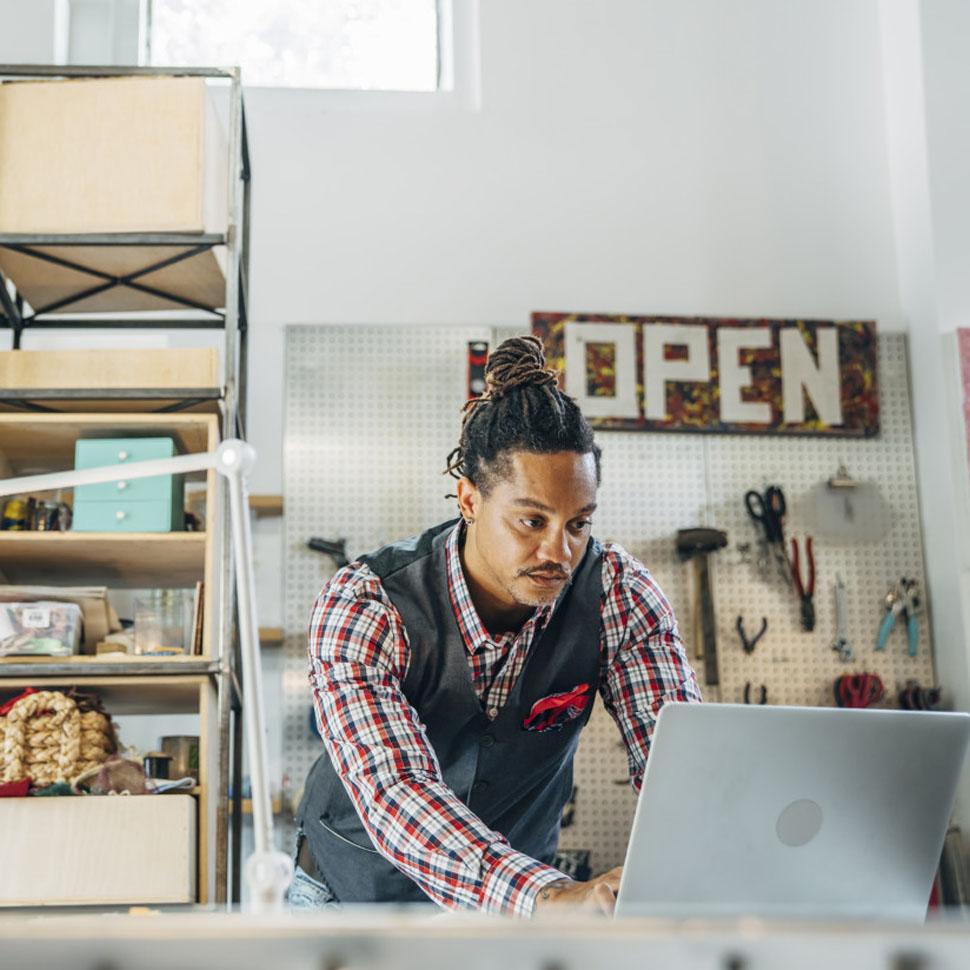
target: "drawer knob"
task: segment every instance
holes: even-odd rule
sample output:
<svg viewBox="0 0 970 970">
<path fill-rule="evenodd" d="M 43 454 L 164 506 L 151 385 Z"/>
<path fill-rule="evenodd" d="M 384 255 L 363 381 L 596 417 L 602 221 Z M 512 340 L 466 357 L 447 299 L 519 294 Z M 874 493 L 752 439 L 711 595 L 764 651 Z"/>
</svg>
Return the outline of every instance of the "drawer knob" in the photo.
<svg viewBox="0 0 970 970">
<path fill-rule="evenodd" d="M 118 481 L 117 486 L 117 490 L 121 491 L 125 490 L 128 486 L 128 482 L 124 480 Z"/>
<path fill-rule="evenodd" d="M 118 452 L 118 461 L 126 461 L 129 456 L 128 452 L 124 450 Z"/>
<path fill-rule="evenodd" d="M 124 520 L 127 516 L 126 512 L 122 510 L 118 510 L 116 513 L 116 520 L 120 521 Z"/>
</svg>

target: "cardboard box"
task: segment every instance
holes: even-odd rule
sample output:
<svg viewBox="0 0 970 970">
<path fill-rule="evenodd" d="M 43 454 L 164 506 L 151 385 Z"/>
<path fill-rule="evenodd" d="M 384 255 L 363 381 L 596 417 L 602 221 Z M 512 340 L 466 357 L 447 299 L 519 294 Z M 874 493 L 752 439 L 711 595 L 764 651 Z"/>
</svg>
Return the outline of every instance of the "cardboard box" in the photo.
<svg viewBox="0 0 970 970">
<path fill-rule="evenodd" d="M 85 904 L 115 905 L 138 904 L 189 903 L 196 901 L 196 801 L 191 795 L 168 795 L 23 798 L 0 798 L 0 906 L 47 906 Z"/>
<path fill-rule="evenodd" d="M 204 78 L 131 77 L 125 78 L 14 81 L 0 84 L 0 233 L 46 233 L 53 234 L 154 232 L 225 233 L 228 219 L 227 190 L 229 162 L 225 128 L 218 115 L 215 99 L 227 91 L 226 87 L 207 86 Z"/>
</svg>

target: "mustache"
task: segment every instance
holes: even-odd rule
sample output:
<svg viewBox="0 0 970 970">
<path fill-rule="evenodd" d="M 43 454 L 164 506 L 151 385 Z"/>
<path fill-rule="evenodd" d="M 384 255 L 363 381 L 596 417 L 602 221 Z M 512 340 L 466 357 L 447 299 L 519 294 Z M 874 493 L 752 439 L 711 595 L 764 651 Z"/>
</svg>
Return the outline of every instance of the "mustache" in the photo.
<svg viewBox="0 0 970 970">
<path fill-rule="evenodd" d="M 569 580 L 570 572 L 563 569 L 557 568 L 542 567 L 521 571 L 517 574 L 521 577 L 535 576 L 545 578 L 560 578 Z"/>
</svg>

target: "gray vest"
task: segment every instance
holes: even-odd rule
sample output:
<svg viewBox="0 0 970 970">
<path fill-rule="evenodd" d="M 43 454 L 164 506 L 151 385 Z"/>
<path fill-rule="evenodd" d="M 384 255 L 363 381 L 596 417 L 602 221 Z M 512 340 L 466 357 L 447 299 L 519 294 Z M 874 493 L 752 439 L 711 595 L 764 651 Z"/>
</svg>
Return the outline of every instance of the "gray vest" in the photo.
<svg viewBox="0 0 970 970">
<path fill-rule="evenodd" d="M 561 814 L 572 788 L 572 763 L 581 729 L 589 719 L 599 679 L 601 626 L 602 548 L 592 539 L 581 563 L 543 632 L 533 640 L 525 666 L 495 721 L 488 720 L 473 686 L 466 647 L 461 637 L 448 592 L 445 546 L 453 521 L 362 558 L 379 577 L 388 596 L 401 615 L 410 645 L 410 661 L 402 690 L 424 724 L 447 785 L 488 827 L 504 835 L 514 849 L 550 864 L 558 844 Z M 377 852 L 327 753 L 322 754 L 309 773 L 299 815 L 317 871 L 341 902 L 428 901 L 421 888 Z M 590 700 L 583 713 L 554 730 L 528 731 L 522 725 L 537 701 L 584 683 L 589 685 Z"/>
</svg>

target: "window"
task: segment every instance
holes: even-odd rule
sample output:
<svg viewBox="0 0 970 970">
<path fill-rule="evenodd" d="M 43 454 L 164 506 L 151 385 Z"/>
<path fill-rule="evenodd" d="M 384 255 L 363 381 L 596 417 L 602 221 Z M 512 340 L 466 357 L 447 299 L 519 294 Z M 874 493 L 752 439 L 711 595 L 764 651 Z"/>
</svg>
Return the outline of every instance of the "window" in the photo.
<svg viewBox="0 0 970 970">
<path fill-rule="evenodd" d="M 438 0 L 194 0 L 149 0 L 148 63 L 155 66 L 240 66 L 245 85 L 402 91 L 437 91 L 440 74 Z"/>
</svg>

